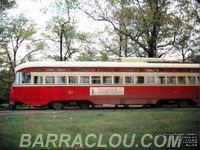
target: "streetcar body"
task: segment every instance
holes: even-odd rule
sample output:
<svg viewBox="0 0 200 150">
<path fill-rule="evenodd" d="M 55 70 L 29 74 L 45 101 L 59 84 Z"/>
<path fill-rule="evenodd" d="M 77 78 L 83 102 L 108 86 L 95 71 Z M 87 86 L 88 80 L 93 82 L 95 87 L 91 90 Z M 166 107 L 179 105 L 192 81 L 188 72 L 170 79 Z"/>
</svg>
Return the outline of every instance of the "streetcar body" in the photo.
<svg viewBox="0 0 200 150">
<path fill-rule="evenodd" d="M 195 105 L 200 103 L 200 89 L 199 85 L 200 81 L 199 72 L 199 64 L 168 63 L 148 62 L 31 62 L 16 66 L 16 72 L 15 83 L 12 85 L 10 95 L 10 105 L 25 104 L 35 106 L 40 106 L 47 105 L 56 109 L 60 109 L 67 105 L 78 105 L 82 108 L 87 108 L 91 105 L 113 104 L 114 105 L 133 105 L 138 104 L 142 105 L 169 104 L 174 103 L 181 107 L 184 107 L 189 104 L 193 104 Z"/>
</svg>

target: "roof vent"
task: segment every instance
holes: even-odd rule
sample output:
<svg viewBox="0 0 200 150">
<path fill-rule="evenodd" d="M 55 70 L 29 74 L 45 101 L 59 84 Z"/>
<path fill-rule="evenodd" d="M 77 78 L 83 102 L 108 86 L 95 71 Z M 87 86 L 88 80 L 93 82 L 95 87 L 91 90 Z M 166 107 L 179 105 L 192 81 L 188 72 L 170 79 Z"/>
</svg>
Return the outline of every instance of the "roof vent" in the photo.
<svg viewBox="0 0 200 150">
<path fill-rule="evenodd" d="M 155 63 L 177 63 L 181 61 L 173 60 L 169 60 L 161 58 L 125 58 L 121 57 L 123 58 L 118 58 L 117 61 L 120 62 L 140 62 Z"/>
</svg>

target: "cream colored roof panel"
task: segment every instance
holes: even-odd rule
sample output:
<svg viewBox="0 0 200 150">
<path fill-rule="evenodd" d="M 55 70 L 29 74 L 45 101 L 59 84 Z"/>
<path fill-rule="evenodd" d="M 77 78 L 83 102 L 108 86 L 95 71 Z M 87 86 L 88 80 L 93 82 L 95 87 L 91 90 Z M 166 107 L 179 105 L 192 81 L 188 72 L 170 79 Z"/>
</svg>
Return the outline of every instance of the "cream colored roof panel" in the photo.
<svg viewBox="0 0 200 150">
<path fill-rule="evenodd" d="M 89 61 L 91 62 L 83 61 L 65 62 L 58 62 L 60 61 L 54 62 L 47 62 L 49 61 L 44 62 L 40 61 L 41 62 L 30 62 L 22 64 L 16 67 L 15 70 L 16 72 L 20 70 L 25 68 L 40 67 L 128 67 L 145 68 L 200 68 L 200 64 L 182 63 L 156 63 L 138 62 L 95 62 Z"/>
</svg>

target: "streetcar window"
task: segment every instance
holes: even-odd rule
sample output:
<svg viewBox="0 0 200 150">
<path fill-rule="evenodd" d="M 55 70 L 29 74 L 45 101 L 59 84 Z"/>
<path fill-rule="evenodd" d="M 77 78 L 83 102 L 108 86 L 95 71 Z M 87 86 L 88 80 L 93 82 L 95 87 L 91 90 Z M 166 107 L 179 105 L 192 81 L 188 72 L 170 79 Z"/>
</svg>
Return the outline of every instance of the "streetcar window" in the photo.
<svg viewBox="0 0 200 150">
<path fill-rule="evenodd" d="M 155 84 L 155 77 L 153 76 L 147 76 L 146 79 L 146 83 L 149 84 Z"/>
<path fill-rule="evenodd" d="M 184 69 L 180 68 L 176 71 L 180 72 L 184 72 Z"/>
<path fill-rule="evenodd" d="M 52 68 L 48 68 L 47 67 L 46 72 L 54 72 L 54 69 Z"/>
<path fill-rule="evenodd" d="M 63 84 L 67 83 L 67 80 L 66 76 L 57 76 L 57 83 L 59 84 Z"/>
<path fill-rule="evenodd" d="M 116 68 L 115 67 L 114 72 L 122 72 L 122 69 L 120 68 Z"/>
<path fill-rule="evenodd" d="M 114 79 L 114 84 L 122 84 L 123 82 L 123 77 L 121 76 L 115 76 Z"/>
<path fill-rule="evenodd" d="M 30 72 L 22 72 L 22 83 L 31 83 L 31 76 Z"/>
<path fill-rule="evenodd" d="M 35 67 L 34 72 L 42 72 L 43 71 L 42 68 L 36 68 Z"/>
<path fill-rule="evenodd" d="M 167 83 L 170 84 L 176 84 L 176 77 L 174 76 L 170 76 L 168 77 L 167 78 Z"/>
<path fill-rule="evenodd" d="M 144 76 L 136 76 L 136 84 L 144 84 Z"/>
<path fill-rule="evenodd" d="M 190 69 L 189 67 L 188 72 L 195 72 L 195 69 L 191 68 Z"/>
<path fill-rule="evenodd" d="M 104 76 L 103 79 L 103 83 L 106 84 L 112 84 L 112 77 L 110 76 Z"/>
<path fill-rule="evenodd" d="M 99 76 L 92 76 L 91 80 L 92 82 L 92 84 L 100 84 L 101 82 L 101 77 Z"/>
<path fill-rule="evenodd" d="M 80 71 L 83 72 L 88 72 L 90 70 L 87 68 L 81 68 Z"/>
<path fill-rule="evenodd" d="M 165 72 L 165 69 L 164 68 L 161 68 L 157 69 L 157 72 Z"/>
<path fill-rule="evenodd" d="M 196 77 L 198 78 L 198 83 L 200 86 L 200 76 Z"/>
<path fill-rule="evenodd" d="M 66 72 L 66 69 L 64 68 L 58 68 L 58 72 Z"/>
<path fill-rule="evenodd" d="M 137 70 L 136 68 L 136 72 L 144 72 L 144 69 L 142 69 L 138 68 Z"/>
<path fill-rule="evenodd" d="M 15 78 L 15 84 L 20 84 L 21 82 L 21 73 L 19 72 L 17 72 Z"/>
<path fill-rule="evenodd" d="M 41 76 L 34 76 L 34 84 L 42 84 L 43 82 L 43 77 Z"/>
<path fill-rule="evenodd" d="M 185 84 L 186 82 L 186 77 L 180 76 L 178 78 L 177 76 L 178 82 L 178 84 Z"/>
<path fill-rule="evenodd" d="M 55 77 L 53 76 L 46 76 L 45 79 L 45 83 L 48 84 L 54 84 L 55 82 Z"/>
<path fill-rule="evenodd" d="M 170 68 L 171 69 L 167 69 L 168 72 L 175 72 L 175 70 Z"/>
<path fill-rule="evenodd" d="M 165 77 L 163 76 L 158 76 L 157 79 L 157 83 L 160 84 L 165 84 Z"/>
<path fill-rule="evenodd" d="M 134 77 L 132 76 L 126 76 L 125 79 L 125 83 L 129 84 L 133 84 L 134 82 Z"/>
<path fill-rule="evenodd" d="M 69 71 L 72 72 L 77 72 L 79 70 L 76 68 L 70 68 Z"/>
<path fill-rule="evenodd" d="M 103 71 L 106 72 L 111 72 L 111 69 L 109 68 L 104 68 Z"/>
<path fill-rule="evenodd" d="M 146 69 L 147 72 L 154 72 L 154 69 Z"/>
<path fill-rule="evenodd" d="M 69 81 L 68 79 L 69 83 L 70 84 L 77 84 L 78 82 L 78 76 L 69 76 Z"/>
<path fill-rule="evenodd" d="M 133 69 L 131 68 L 127 68 L 126 67 L 125 72 L 133 72 Z"/>
<path fill-rule="evenodd" d="M 188 84 L 196 84 L 196 77 L 192 76 L 194 77 L 190 76 L 188 78 Z"/>
<path fill-rule="evenodd" d="M 80 79 L 80 83 L 83 84 L 89 84 L 89 76 L 81 76 Z"/>
<path fill-rule="evenodd" d="M 101 70 L 98 68 L 92 68 L 92 72 L 99 72 Z"/>
</svg>

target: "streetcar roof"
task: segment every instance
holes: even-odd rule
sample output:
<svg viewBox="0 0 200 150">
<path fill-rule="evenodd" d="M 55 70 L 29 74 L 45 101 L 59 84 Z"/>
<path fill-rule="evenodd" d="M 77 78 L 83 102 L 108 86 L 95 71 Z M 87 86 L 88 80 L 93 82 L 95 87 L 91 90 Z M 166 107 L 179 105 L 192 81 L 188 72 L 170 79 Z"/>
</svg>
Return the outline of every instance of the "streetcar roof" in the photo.
<svg viewBox="0 0 200 150">
<path fill-rule="evenodd" d="M 84 61 L 70 61 L 60 62 L 62 61 L 53 62 L 45 61 L 47 62 L 41 61 L 38 61 L 34 62 L 30 62 L 22 64 L 21 64 L 15 68 L 15 70 L 16 72 L 22 69 L 28 68 L 41 67 L 116 67 L 121 68 L 125 67 L 140 68 L 200 68 L 200 64 L 182 63 L 156 63 L 138 62 L 102 62 Z"/>
</svg>

